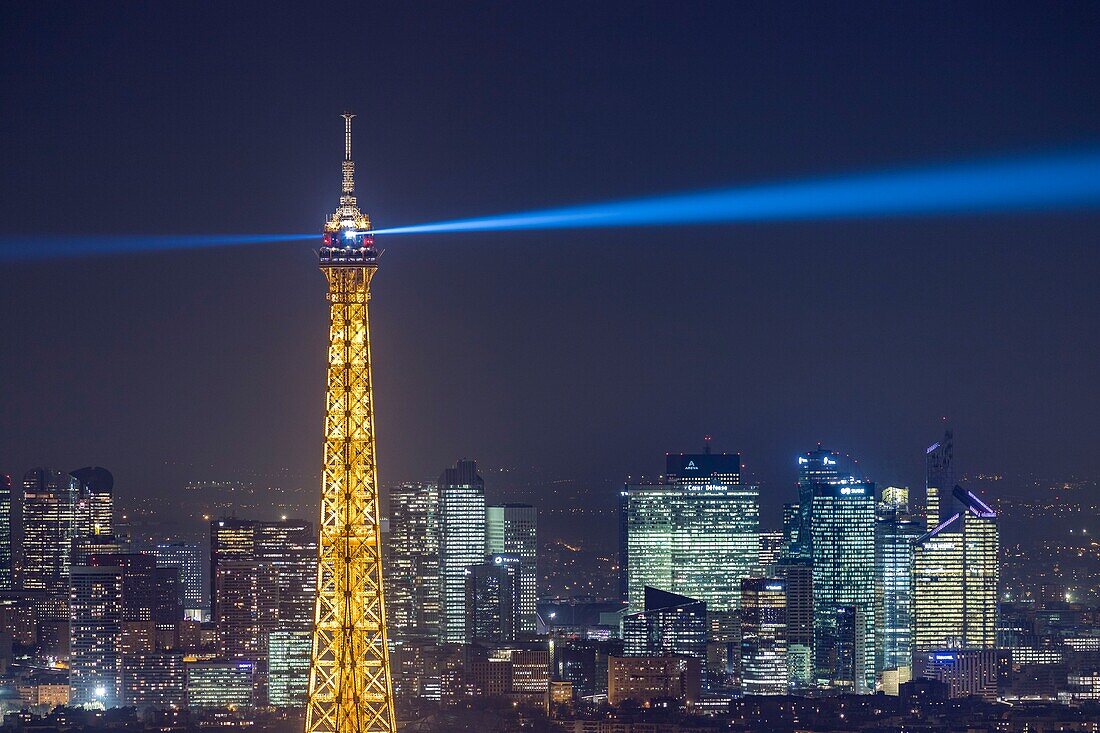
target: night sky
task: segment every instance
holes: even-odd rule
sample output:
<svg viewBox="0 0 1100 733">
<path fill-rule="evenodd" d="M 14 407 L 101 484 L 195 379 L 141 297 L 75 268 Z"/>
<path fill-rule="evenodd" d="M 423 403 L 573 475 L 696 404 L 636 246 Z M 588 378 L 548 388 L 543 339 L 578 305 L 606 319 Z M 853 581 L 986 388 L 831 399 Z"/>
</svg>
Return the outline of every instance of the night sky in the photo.
<svg viewBox="0 0 1100 733">
<path fill-rule="evenodd" d="M 355 110 L 359 202 L 378 227 L 1020 151 L 1072 148 L 1100 141 L 1100 3 L 869 3 L 861 4 L 552 2 L 316 5 L 161 3 L 5 3 L 0 13 L 0 235 L 319 232 L 339 193 L 343 109 Z M 434 476 L 462 455 L 516 470 L 495 489 L 537 474 L 607 485 L 630 474 L 660 472 L 664 451 L 694 451 L 712 433 L 716 450 L 738 451 L 771 500 L 793 500 L 794 457 L 818 443 L 856 455 L 872 480 L 920 486 L 924 451 L 949 416 L 961 470 L 1051 477 L 1100 476 L 1099 213 L 1075 213 L 728 226 L 416 236 L 386 239 L 372 309 L 379 456 L 383 482 Z M 319 473 L 327 311 L 312 242 L 0 265 L 0 471 L 103 464 L 115 473 L 119 494 L 168 495 L 186 480 L 286 471 L 311 478 Z"/>
</svg>

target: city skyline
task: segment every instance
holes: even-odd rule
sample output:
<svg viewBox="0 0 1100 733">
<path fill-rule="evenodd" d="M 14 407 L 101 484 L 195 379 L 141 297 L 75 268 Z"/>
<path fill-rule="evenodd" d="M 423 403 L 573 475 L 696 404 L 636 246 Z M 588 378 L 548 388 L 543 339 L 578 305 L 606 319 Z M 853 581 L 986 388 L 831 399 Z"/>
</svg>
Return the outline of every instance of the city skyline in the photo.
<svg viewBox="0 0 1100 733">
<path fill-rule="evenodd" d="M 0 8 L 1 109 L 0 318 L 0 569 L 0 733 L 40 730 L 134 733 L 250 728 L 260 733 L 373 733 L 525 730 L 534 733 L 780 733 L 955 728 L 971 731 L 1092 730 L 1100 718 L 1100 420 L 1095 323 L 1100 317 L 1100 121 L 1099 6 L 1064 4 L 1054 8 L 568 3 L 551 6 L 358 5 L 333 17 L 314 8 L 272 13 L 246 2 L 196 12 L 195 5 Z"/>
</svg>

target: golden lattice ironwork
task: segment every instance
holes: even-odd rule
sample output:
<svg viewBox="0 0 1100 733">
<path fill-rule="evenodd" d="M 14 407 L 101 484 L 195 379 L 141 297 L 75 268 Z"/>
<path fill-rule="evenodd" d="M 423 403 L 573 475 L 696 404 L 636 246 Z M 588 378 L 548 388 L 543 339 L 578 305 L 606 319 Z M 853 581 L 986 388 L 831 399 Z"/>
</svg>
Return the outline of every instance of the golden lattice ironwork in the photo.
<svg viewBox="0 0 1100 733">
<path fill-rule="evenodd" d="M 321 268 L 327 278 L 330 307 L 330 326 L 317 592 L 305 733 L 394 733 L 395 727 L 383 585 L 368 313 L 371 279 L 378 266 L 370 235 L 356 228 L 366 218 L 359 214 L 344 236 L 327 234 L 320 252 Z"/>
</svg>

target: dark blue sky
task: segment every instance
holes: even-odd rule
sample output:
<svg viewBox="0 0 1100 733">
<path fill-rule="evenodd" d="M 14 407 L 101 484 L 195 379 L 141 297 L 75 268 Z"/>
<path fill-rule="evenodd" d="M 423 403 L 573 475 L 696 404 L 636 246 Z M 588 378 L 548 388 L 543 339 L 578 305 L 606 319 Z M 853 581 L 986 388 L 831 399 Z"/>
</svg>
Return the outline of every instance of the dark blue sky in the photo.
<svg viewBox="0 0 1100 733">
<path fill-rule="evenodd" d="M 263 233 L 319 230 L 338 196 L 342 109 L 355 110 L 360 202 L 380 226 L 1022 150 L 1061 148 L 1100 141 L 1100 4 L 956 4 L 633 3 L 313 4 L 289 10 L 264 4 L 6 4 L 0 11 L 0 234 Z M 635 230 L 407 237 L 388 242 L 372 308 L 382 480 L 435 475 L 459 456 L 595 481 L 660 470 L 664 450 L 691 450 L 710 432 L 718 449 L 742 451 L 747 467 L 777 492 L 794 479 L 794 455 L 818 442 L 856 455 L 873 479 L 918 484 L 923 450 L 950 415 L 963 470 L 1100 475 L 1097 323 L 1100 215 L 1079 213 Z M 35 464 L 109 466 L 122 493 L 167 493 L 183 479 L 286 469 L 312 476 L 319 465 L 326 309 L 311 244 L 296 244 L 2 266 L 0 285 L 0 470 L 20 473 Z"/>
</svg>

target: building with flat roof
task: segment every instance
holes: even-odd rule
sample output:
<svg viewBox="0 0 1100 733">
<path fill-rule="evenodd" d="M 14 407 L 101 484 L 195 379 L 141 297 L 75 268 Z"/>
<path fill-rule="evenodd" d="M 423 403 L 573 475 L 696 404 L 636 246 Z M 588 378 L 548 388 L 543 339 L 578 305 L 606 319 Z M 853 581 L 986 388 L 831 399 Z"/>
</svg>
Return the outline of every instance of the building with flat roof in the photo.
<svg viewBox="0 0 1100 733">
<path fill-rule="evenodd" d="M 701 668 L 698 659 L 686 657 L 665 656 L 661 657 L 609 657 L 608 662 L 608 703 L 616 707 L 629 699 L 643 705 L 657 700 L 668 699 L 676 700 L 691 706 L 699 699 L 701 684 Z"/>
<path fill-rule="evenodd" d="M 627 598 L 630 613 L 643 611 L 646 586 L 689 596 L 705 603 L 713 611 L 735 610 L 740 604 L 740 580 L 760 574 L 759 487 L 740 483 L 740 456 L 736 454 L 698 454 L 669 454 L 666 460 L 666 477 L 662 484 L 626 484 L 620 495 L 621 572 L 625 573 Z"/>
</svg>

